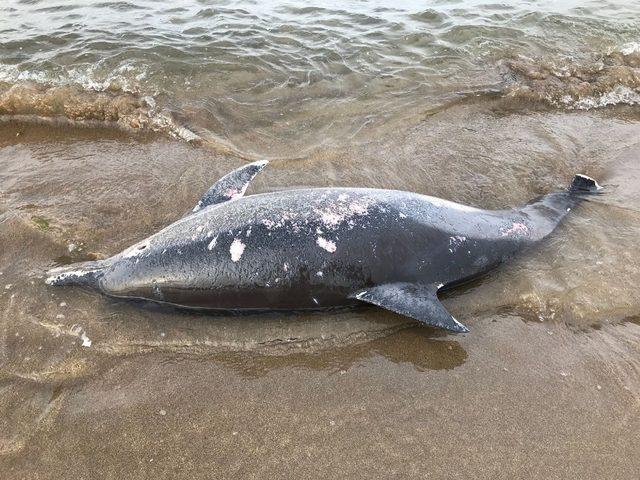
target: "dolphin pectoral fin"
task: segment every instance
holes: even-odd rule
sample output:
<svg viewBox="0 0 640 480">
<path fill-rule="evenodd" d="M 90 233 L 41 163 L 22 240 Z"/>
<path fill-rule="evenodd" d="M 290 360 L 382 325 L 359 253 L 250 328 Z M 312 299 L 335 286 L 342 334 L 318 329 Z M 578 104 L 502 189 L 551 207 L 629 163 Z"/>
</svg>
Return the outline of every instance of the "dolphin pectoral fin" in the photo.
<svg viewBox="0 0 640 480">
<path fill-rule="evenodd" d="M 438 299 L 436 285 L 424 285 L 409 283 L 393 283 L 376 286 L 353 294 L 351 297 L 412 318 L 424 324 L 444 329 L 458 333 L 465 333 L 469 331 L 467 327 L 460 323 L 449 313 Z"/>
<path fill-rule="evenodd" d="M 221 203 L 238 198 L 243 196 L 249 184 L 258 173 L 269 163 L 266 159 L 248 164 L 231 172 L 220 179 L 213 185 L 207 191 L 193 209 L 192 212 L 196 212 L 201 209 L 208 206 Z"/>
</svg>

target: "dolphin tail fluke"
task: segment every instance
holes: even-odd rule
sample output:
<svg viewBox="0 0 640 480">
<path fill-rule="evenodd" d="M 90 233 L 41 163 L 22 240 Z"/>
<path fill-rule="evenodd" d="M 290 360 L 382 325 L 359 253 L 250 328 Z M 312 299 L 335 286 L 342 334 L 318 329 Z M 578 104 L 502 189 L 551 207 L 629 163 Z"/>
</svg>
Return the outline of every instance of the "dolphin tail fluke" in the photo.
<svg viewBox="0 0 640 480">
<path fill-rule="evenodd" d="M 592 178 L 582 174 L 576 174 L 573 179 L 571 184 L 568 189 L 570 193 L 577 194 L 586 194 L 597 193 L 603 189 L 597 182 L 597 181 Z"/>
<path fill-rule="evenodd" d="M 45 282 L 49 285 L 59 286 L 76 285 L 84 286 L 97 289 L 100 278 L 104 275 L 104 271 L 108 264 L 105 260 L 98 260 L 73 264 L 68 266 L 55 268 L 48 271 Z"/>
</svg>

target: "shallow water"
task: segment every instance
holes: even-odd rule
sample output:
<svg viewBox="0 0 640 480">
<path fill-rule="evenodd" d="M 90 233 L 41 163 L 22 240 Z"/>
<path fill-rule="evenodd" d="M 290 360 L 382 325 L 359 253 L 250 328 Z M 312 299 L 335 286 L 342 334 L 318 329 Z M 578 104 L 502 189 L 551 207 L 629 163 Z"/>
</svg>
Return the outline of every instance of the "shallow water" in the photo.
<svg viewBox="0 0 640 480">
<path fill-rule="evenodd" d="M 623 1 L 519 1 L 503 4 L 478 1 L 438 1 L 427 7 L 421 2 L 372 2 L 320 0 L 303 5 L 288 1 L 211 2 L 180 0 L 167 5 L 145 0 L 130 2 L 92 0 L 58 2 L 8 0 L 0 8 L 0 114 L 57 117 L 79 121 L 110 121 L 127 128 L 157 130 L 247 156 L 296 157 L 322 147 L 365 141 L 415 119 L 423 113 L 464 98 L 493 94 L 509 97 L 516 108 L 530 101 L 561 108 L 596 108 L 603 105 L 638 103 L 640 3 Z"/>
<path fill-rule="evenodd" d="M 640 261 L 637 254 L 640 229 L 640 115 L 632 94 L 637 92 L 637 8 L 626 3 L 517 2 L 511 6 L 439 1 L 433 6 L 325 2 L 303 9 L 282 2 L 209 6 L 185 0 L 166 10 L 149 1 L 69 3 L 34 2 L 5 2 L 0 8 L 0 110 L 5 116 L 0 128 L 0 468 L 1 478 L 229 478 L 368 478 L 372 477 L 497 478 L 636 478 L 639 466 L 640 348 Z M 450 292 L 443 302 L 472 332 L 459 336 L 418 326 L 406 318 L 373 308 L 298 315 L 205 316 L 112 300 L 80 289 L 46 287 L 42 275 L 51 266 L 112 255 L 184 215 L 216 179 L 255 155 L 274 159 L 252 183 L 248 194 L 304 186 L 367 186 L 415 191 L 485 208 L 513 207 L 565 185 L 576 171 L 592 175 L 606 187 L 606 193 L 580 205 L 547 242 L 479 280 Z"/>
</svg>

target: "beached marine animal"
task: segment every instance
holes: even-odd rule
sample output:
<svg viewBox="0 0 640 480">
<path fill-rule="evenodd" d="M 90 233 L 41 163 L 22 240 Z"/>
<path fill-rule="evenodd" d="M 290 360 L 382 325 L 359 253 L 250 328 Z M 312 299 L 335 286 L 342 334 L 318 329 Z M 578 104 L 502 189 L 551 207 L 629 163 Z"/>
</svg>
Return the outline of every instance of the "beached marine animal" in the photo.
<svg viewBox="0 0 640 480">
<path fill-rule="evenodd" d="M 318 309 L 369 303 L 415 319 L 422 323 L 456 332 L 468 332 L 467 328 L 450 315 L 437 298 L 438 291 L 476 276 L 496 266 L 517 252 L 547 237 L 573 207 L 587 195 L 601 189 L 594 179 L 577 174 L 567 190 L 546 195 L 518 209 L 493 211 L 479 209 L 424 195 L 401 191 L 359 188 L 319 188 L 292 190 L 244 196 L 249 183 L 266 165 L 266 160 L 245 165 L 225 176 L 210 188 L 189 214 L 155 234 L 108 259 L 81 263 L 51 270 L 46 281 L 51 285 L 79 285 L 92 288 L 112 297 L 143 299 L 191 308 L 242 311 Z"/>
</svg>

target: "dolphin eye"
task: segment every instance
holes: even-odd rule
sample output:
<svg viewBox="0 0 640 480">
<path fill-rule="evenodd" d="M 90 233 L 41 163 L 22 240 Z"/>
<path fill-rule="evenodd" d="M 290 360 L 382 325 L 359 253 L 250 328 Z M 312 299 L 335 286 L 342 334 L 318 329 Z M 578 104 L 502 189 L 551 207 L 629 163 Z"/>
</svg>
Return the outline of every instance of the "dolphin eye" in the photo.
<svg viewBox="0 0 640 480">
<path fill-rule="evenodd" d="M 140 250 L 144 250 L 147 246 L 148 245 L 143 245 L 137 248 Z"/>
</svg>

